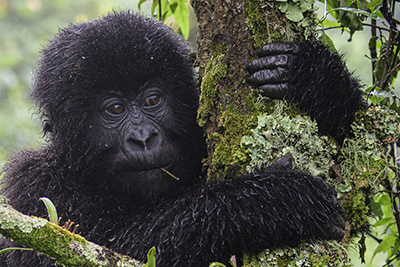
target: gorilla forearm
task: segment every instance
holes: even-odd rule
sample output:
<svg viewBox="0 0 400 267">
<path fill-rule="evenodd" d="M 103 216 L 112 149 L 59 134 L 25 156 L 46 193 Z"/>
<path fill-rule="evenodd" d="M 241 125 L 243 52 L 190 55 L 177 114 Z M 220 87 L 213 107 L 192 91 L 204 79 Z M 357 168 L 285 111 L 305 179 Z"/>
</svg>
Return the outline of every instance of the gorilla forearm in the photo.
<svg viewBox="0 0 400 267">
<path fill-rule="evenodd" d="M 329 134 L 340 140 L 350 133 L 350 126 L 354 119 L 354 114 L 361 108 L 365 107 L 366 105 L 363 99 L 363 92 L 360 90 L 361 86 L 358 80 L 353 77 L 346 67 L 341 57 L 337 54 L 330 51 L 319 42 L 301 44 L 299 51 L 299 55 L 294 61 L 291 71 L 293 79 L 291 80 L 287 98 L 299 103 L 300 108 L 306 110 L 309 115 L 317 121 L 321 133 Z"/>
<path fill-rule="evenodd" d="M 147 224 L 148 230 L 143 229 L 143 233 L 157 231 L 159 240 L 153 240 L 154 244 L 158 244 L 158 258 L 163 266 L 182 266 L 186 265 L 207 266 L 211 261 L 226 260 L 232 255 L 237 255 L 243 252 L 256 252 L 269 247 L 294 246 L 303 240 L 316 239 L 340 239 L 343 234 L 342 225 L 335 225 L 333 221 L 341 224 L 339 204 L 333 194 L 332 188 L 319 179 L 296 171 L 269 170 L 255 176 L 209 184 L 195 193 L 191 193 L 170 204 L 164 203 L 157 208 L 155 213 L 150 216 L 152 221 Z M 202 232 L 201 237 L 195 232 Z M 189 255 L 182 259 L 182 254 Z M 197 253 L 203 251 L 202 255 Z"/>
</svg>

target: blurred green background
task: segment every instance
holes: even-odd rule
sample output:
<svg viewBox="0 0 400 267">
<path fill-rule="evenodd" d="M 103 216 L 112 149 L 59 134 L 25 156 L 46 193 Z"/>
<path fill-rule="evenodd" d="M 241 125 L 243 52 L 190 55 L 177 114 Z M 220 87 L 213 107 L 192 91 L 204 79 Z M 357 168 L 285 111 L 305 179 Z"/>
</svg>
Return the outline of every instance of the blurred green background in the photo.
<svg viewBox="0 0 400 267">
<path fill-rule="evenodd" d="M 35 114 L 36 109 L 29 100 L 29 93 L 31 85 L 32 71 L 35 67 L 35 63 L 39 56 L 39 52 L 59 29 L 73 22 L 78 22 L 96 18 L 109 12 L 127 9 L 137 10 L 138 0 L 4 0 L 0 0 L 0 168 L 6 162 L 7 154 L 18 149 L 36 147 L 43 143 L 39 119 Z M 354 34 L 353 42 L 347 42 L 348 33 L 341 34 L 340 29 L 327 32 L 333 40 L 337 49 L 345 54 L 349 69 L 355 71 L 355 75 L 359 77 L 364 84 L 371 84 L 371 63 L 365 56 L 368 52 L 369 31 Z M 373 264 L 363 265 L 358 264 L 356 251 L 351 249 L 356 266 L 381 266 L 382 259 L 386 259 L 383 254 L 377 256 Z M 142 6 L 144 14 L 149 11 L 151 4 L 150 1 Z M 195 39 L 195 29 L 189 41 L 194 45 Z M 191 27 L 195 28 L 196 23 L 192 14 L 191 19 Z M 376 245 L 371 239 L 369 243 L 372 249 Z"/>
</svg>

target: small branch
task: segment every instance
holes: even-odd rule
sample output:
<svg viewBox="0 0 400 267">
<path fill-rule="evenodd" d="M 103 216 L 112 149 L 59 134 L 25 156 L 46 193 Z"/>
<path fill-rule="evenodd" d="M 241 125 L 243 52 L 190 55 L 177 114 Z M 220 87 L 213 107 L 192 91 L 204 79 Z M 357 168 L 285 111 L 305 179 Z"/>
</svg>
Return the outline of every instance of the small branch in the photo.
<svg viewBox="0 0 400 267">
<path fill-rule="evenodd" d="M 374 38 L 372 45 L 370 42 L 369 47 L 371 59 L 372 69 L 372 79 L 374 85 L 376 82 L 376 77 L 374 76 L 375 66 L 375 61 L 377 57 L 376 45 L 376 41 Z M 376 37 L 376 21 L 377 20 L 373 19 L 371 21 L 371 39 Z"/>
<path fill-rule="evenodd" d="M 366 233 L 369 237 L 373 238 L 376 242 L 381 243 L 382 241 L 383 240 L 370 233 Z"/>
<path fill-rule="evenodd" d="M 375 30 L 378 29 L 381 31 L 385 31 L 390 32 L 390 29 L 380 26 L 376 25 L 376 20 L 375 20 L 374 19 L 371 24 L 366 23 L 362 23 L 362 26 L 368 26 L 375 29 Z M 375 23 L 374 25 L 373 21 L 375 21 Z"/>
<path fill-rule="evenodd" d="M 144 264 L 127 256 L 118 254 L 106 248 L 90 242 L 78 235 L 70 232 L 55 224 L 44 219 L 31 216 L 24 215 L 14 209 L 9 205 L 5 204 L 0 204 L 0 234 L 8 238 L 12 239 L 19 244 L 25 247 L 31 248 L 55 259 L 57 263 L 66 266 L 105 266 L 109 267 L 114 266 L 137 267 L 142 266 Z"/>
</svg>

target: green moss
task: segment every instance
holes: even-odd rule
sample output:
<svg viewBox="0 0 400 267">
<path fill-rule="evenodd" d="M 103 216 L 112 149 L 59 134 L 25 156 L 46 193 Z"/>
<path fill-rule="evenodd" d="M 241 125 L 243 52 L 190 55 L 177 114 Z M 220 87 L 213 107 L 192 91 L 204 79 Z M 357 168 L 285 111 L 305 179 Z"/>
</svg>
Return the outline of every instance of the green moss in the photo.
<svg viewBox="0 0 400 267">
<path fill-rule="evenodd" d="M 2 211 L 0 214 L 0 225 L 2 229 L 12 229 L 17 228 L 21 230 L 22 234 L 26 233 L 30 233 L 35 229 L 43 227 L 48 221 L 44 219 L 40 219 L 28 217 L 24 217 L 24 220 L 18 220 L 18 214 L 16 213 L 8 212 L 8 210 L 4 208 L 4 214 Z M 7 207 L 7 204 L 0 204 L 4 207 Z"/>
<path fill-rule="evenodd" d="M 243 173 L 245 166 L 248 161 L 247 153 L 244 148 L 240 146 L 240 140 L 243 135 L 249 133 L 251 128 L 255 127 L 255 116 L 242 115 L 232 108 L 223 112 L 220 117 L 219 128 L 224 129 L 224 134 L 214 133 L 213 138 L 216 142 L 214 155 L 210 171 L 216 175 L 216 177 L 225 177 L 229 171 L 231 173 Z"/>
<path fill-rule="evenodd" d="M 244 267 L 250 267 L 255 266 L 264 267 L 279 266 L 277 267 L 296 266 L 352 266 L 349 260 L 346 256 L 347 254 L 346 250 L 337 243 L 324 241 L 325 242 L 311 243 L 303 243 L 295 248 L 269 249 L 255 256 L 246 256 L 244 260 Z"/>
<path fill-rule="evenodd" d="M 261 48 L 266 42 L 281 41 L 290 41 L 307 39 L 315 35 L 315 21 L 316 17 L 315 10 L 313 6 L 313 0 L 297 1 L 286 0 L 276 1 L 248 0 L 246 2 L 246 16 L 248 28 L 252 35 L 253 43 L 256 48 Z"/>
<path fill-rule="evenodd" d="M 125 262 L 127 266 L 142 266 L 143 264 L 126 256 L 119 255 L 105 248 L 87 241 L 82 237 L 68 231 L 53 223 L 41 218 L 27 216 L 15 210 L 10 206 L 6 204 L 0 204 L 0 234 L 15 241 L 20 245 L 31 248 L 49 256 L 57 260 L 57 264 L 65 266 L 116 266 L 116 263 Z"/>
<path fill-rule="evenodd" d="M 282 39 L 282 35 L 277 32 L 270 32 L 267 17 L 265 12 L 260 4 L 260 0 L 247 0 L 246 3 L 246 17 L 247 21 L 248 29 L 252 34 L 252 36 L 254 47 L 259 48 L 263 46 L 267 42 L 271 42 L 274 40 L 278 41 L 278 40 Z M 264 3 L 267 5 L 270 3 L 266 2 Z"/>
<path fill-rule="evenodd" d="M 218 80 L 226 77 L 227 73 L 227 67 L 224 63 L 226 54 L 220 53 L 212 57 L 207 67 L 206 67 L 204 75 L 201 86 L 200 107 L 199 107 L 197 116 L 198 124 L 203 128 L 210 116 L 210 115 L 213 108 L 215 108 L 215 104 L 221 97 L 218 91 L 217 86 Z"/>
<path fill-rule="evenodd" d="M 368 222 L 369 208 L 366 204 L 366 197 L 364 193 L 359 190 L 353 190 L 347 194 L 346 193 L 342 199 L 341 198 L 343 206 L 345 209 L 345 217 L 346 221 L 350 222 L 353 232 L 360 229 L 364 229 L 368 226 Z"/>
<path fill-rule="evenodd" d="M 394 171 L 391 166 L 391 157 L 388 150 L 388 144 L 398 141 L 400 129 L 400 118 L 398 114 L 384 107 L 371 107 L 364 111 L 359 111 L 356 115 L 355 121 L 352 125 L 354 134 L 354 138 L 346 139 L 343 144 L 340 155 L 341 177 L 342 182 L 337 187 L 338 192 L 341 193 L 341 199 L 344 205 L 346 212 L 346 219 L 351 225 L 351 232 L 354 233 L 368 227 L 368 217 L 371 214 L 369 205 L 370 199 L 379 189 L 381 182 L 389 178 Z"/>
<path fill-rule="evenodd" d="M 284 101 L 276 102 L 273 114 L 262 114 L 258 116 L 258 124 L 256 128 L 251 130 L 252 134 L 242 138 L 241 143 L 249 153 L 251 160 L 249 167 L 251 169 L 268 166 L 278 158 L 287 153 L 291 153 L 293 157 L 295 166 L 299 169 L 317 176 L 329 177 L 329 171 L 333 163 L 333 158 L 337 153 L 336 144 L 331 142 L 329 138 L 325 136 L 319 136 L 316 123 L 307 116 L 291 115 L 287 114 L 295 111 Z"/>
</svg>

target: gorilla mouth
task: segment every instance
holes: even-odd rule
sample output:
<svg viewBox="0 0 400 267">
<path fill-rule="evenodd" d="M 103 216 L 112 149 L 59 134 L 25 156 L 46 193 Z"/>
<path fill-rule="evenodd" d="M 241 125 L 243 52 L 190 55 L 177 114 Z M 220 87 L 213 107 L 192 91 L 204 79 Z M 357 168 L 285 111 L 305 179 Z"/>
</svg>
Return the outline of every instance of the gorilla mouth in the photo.
<svg viewBox="0 0 400 267">
<path fill-rule="evenodd" d="M 175 180 L 179 180 L 180 178 L 174 175 L 172 171 L 169 170 L 173 169 L 173 163 L 167 163 L 169 164 L 164 164 L 159 167 L 149 166 L 141 166 L 143 167 L 139 169 L 137 168 L 129 168 L 129 167 L 121 169 L 121 173 L 129 174 L 137 176 L 161 176 L 161 174 L 165 174 L 175 179 Z"/>
</svg>

